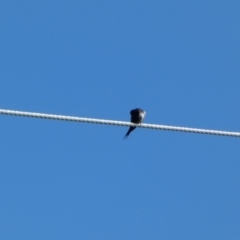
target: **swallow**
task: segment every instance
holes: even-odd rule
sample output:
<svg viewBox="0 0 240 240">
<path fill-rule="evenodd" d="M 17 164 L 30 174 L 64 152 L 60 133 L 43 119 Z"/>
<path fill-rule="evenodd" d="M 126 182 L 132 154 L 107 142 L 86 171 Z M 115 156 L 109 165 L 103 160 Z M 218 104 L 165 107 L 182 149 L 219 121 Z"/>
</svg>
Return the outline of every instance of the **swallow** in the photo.
<svg viewBox="0 0 240 240">
<path fill-rule="evenodd" d="M 147 113 L 143 110 L 139 108 L 137 108 L 130 111 L 131 118 L 131 122 L 137 124 L 143 123 L 142 122 L 143 120 L 146 114 Z M 128 139 L 127 138 L 132 131 L 137 127 L 135 126 L 130 126 L 130 127 L 124 138 L 124 139 Z"/>
</svg>

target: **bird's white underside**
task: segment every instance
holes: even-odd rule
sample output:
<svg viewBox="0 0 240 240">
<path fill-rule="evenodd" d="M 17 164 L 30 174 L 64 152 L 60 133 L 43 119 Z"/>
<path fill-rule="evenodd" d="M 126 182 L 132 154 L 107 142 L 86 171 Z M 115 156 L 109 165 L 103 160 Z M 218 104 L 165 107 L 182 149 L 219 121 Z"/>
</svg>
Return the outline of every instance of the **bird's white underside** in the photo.
<svg viewBox="0 0 240 240">
<path fill-rule="evenodd" d="M 140 112 L 141 119 L 141 123 L 142 122 L 146 114 L 146 112 L 144 111 L 142 112 Z"/>
</svg>

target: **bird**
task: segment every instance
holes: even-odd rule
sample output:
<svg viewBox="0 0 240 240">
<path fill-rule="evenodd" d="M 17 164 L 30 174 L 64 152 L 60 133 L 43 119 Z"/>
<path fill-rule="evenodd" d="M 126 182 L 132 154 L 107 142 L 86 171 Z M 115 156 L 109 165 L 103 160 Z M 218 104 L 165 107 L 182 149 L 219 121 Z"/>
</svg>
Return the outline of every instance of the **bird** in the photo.
<svg viewBox="0 0 240 240">
<path fill-rule="evenodd" d="M 147 113 L 143 110 L 139 108 L 137 108 L 130 111 L 131 118 L 131 122 L 137 124 L 143 123 L 142 122 L 143 120 L 146 114 Z M 132 131 L 137 127 L 135 126 L 130 126 L 128 131 L 125 136 L 124 139 L 128 139 L 127 138 Z"/>
</svg>

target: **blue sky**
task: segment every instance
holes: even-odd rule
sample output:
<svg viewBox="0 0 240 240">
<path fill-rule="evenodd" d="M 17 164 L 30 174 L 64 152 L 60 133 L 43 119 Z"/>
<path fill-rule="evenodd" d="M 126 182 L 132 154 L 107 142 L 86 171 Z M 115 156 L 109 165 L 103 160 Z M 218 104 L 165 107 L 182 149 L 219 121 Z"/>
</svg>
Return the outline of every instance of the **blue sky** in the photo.
<svg viewBox="0 0 240 240">
<path fill-rule="evenodd" d="M 0 108 L 45 113 L 128 121 L 130 110 L 137 107 L 143 108 L 147 113 L 145 122 L 149 123 L 232 131 L 240 131 L 240 80 L 240 2 L 236 0 L 220 1 L 110 1 L 1 1 L 0 6 L 0 61 L 1 69 Z M 240 162 L 239 139 L 224 137 L 143 129 L 137 129 L 123 142 L 127 127 L 121 127 L 26 118 L 0 115 L 1 136 L 0 141 L 0 239 L 7 239 L 163 239 L 167 240 L 184 239 L 240 239 Z"/>
</svg>

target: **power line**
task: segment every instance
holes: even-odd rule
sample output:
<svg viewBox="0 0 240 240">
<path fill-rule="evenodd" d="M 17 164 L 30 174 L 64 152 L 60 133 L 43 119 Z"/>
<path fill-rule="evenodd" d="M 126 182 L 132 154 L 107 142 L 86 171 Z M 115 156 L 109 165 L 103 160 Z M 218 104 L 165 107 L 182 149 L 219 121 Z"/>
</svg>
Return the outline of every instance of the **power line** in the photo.
<svg viewBox="0 0 240 240">
<path fill-rule="evenodd" d="M 98 124 L 103 124 L 121 126 L 136 126 L 140 128 L 145 128 L 159 130 L 166 130 L 173 131 L 186 132 L 193 133 L 206 134 L 223 136 L 236 137 L 240 137 L 240 132 L 234 132 L 222 131 L 214 130 L 200 129 L 194 128 L 180 127 L 163 125 L 149 124 L 145 124 L 143 123 L 139 125 L 128 122 L 109 120 L 101 119 L 85 118 L 69 116 L 58 115 L 39 113 L 31 112 L 27 112 L 10 110 L 0 109 L 0 114 L 17 116 L 30 117 L 49 119 L 56 120 L 72 121 L 77 122 L 93 123 Z"/>
</svg>

